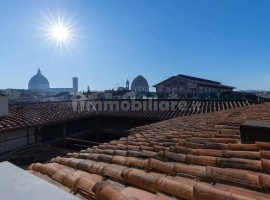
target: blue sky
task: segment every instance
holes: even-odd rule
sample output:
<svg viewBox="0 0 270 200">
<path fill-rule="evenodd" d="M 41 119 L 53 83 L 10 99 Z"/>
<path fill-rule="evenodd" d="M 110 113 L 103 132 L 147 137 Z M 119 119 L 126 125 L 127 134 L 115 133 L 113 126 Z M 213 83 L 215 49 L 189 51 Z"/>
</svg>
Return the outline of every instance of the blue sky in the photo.
<svg viewBox="0 0 270 200">
<path fill-rule="evenodd" d="M 29 79 L 40 69 L 50 82 L 51 87 L 72 87 L 72 76 L 77 76 L 79 80 L 79 88 L 85 91 L 88 85 L 94 90 L 113 88 L 124 85 L 126 79 L 132 80 L 138 75 L 142 75 L 153 85 L 173 75 L 184 74 L 220 81 L 228 85 L 235 86 L 239 89 L 259 89 L 270 90 L 270 1 L 240 0 L 103 0 L 67 0 L 63 1 L 49 0 L 40 1 L 36 0 L 11 0 L 9 1 L 0 1 L 0 88 L 27 88 Z M 64 16 L 65 20 L 71 22 L 75 37 L 69 44 L 68 48 L 55 48 L 55 44 L 47 39 L 43 28 L 49 23 L 45 16 L 56 19 L 58 15 Z"/>
</svg>

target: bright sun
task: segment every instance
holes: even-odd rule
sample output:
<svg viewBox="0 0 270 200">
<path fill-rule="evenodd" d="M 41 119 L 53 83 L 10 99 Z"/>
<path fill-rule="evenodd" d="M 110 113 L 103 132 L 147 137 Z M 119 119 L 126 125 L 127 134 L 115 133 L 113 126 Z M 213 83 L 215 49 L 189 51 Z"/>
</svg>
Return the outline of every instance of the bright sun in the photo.
<svg viewBox="0 0 270 200">
<path fill-rule="evenodd" d="M 45 21 L 41 21 L 41 25 L 39 28 L 43 33 L 45 39 L 44 42 L 49 44 L 51 47 L 51 45 L 55 46 L 55 50 L 58 49 L 68 49 L 66 50 L 74 49 L 74 43 L 77 42 L 78 34 L 77 36 L 77 31 L 75 28 L 76 22 L 71 18 L 66 18 L 64 14 L 58 13 L 54 15 L 53 15 L 49 10 L 47 14 L 44 14 L 43 12 L 44 20 Z"/>
<path fill-rule="evenodd" d="M 53 38 L 59 42 L 65 42 L 69 39 L 70 35 L 70 31 L 67 26 L 61 25 L 55 25 L 53 26 L 52 26 L 50 31 L 51 33 L 52 38 Z"/>
</svg>

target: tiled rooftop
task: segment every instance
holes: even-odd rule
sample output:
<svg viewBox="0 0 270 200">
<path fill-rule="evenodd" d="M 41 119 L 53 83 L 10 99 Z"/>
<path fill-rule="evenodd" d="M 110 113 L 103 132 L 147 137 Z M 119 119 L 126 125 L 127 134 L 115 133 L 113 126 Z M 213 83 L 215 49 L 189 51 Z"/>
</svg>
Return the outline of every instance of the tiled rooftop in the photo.
<svg viewBox="0 0 270 200">
<path fill-rule="evenodd" d="M 46 164 L 36 163 L 28 167 L 30 172 L 83 199 L 102 199 L 113 200 L 117 199 L 164 200 L 176 199 L 201 200 L 265 200 L 270 199 L 270 143 L 260 142 L 253 144 L 240 144 L 239 125 L 247 119 L 270 121 L 270 103 L 232 109 L 224 111 L 194 115 L 176 118 L 132 129 L 129 136 L 83 150 L 78 153 L 70 153 L 65 157 L 56 157 Z"/>
<path fill-rule="evenodd" d="M 73 111 L 72 102 L 55 102 L 53 103 L 40 103 L 28 104 L 16 105 L 10 106 L 9 111 L 9 115 L 4 117 L 0 117 L 0 132 L 7 131 L 15 129 L 19 129 L 32 126 L 47 125 L 45 124 L 55 123 L 67 120 L 77 119 L 90 116 L 95 114 L 94 110 L 86 111 L 88 110 L 83 111 L 77 110 L 79 111 Z"/>
<path fill-rule="evenodd" d="M 168 119 L 176 117 L 189 115 L 194 114 L 224 110 L 237 107 L 241 107 L 251 105 L 248 101 L 239 100 L 231 101 L 213 101 L 209 100 L 199 101 L 193 100 L 195 101 L 187 101 L 187 104 L 183 104 L 183 109 L 179 109 L 155 110 L 152 104 L 153 110 L 149 109 L 145 110 L 143 108 L 136 110 L 127 109 L 123 108 L 118 110 L 116 109 L 104 110 L 106 109 L 97 108 L 97 112 L 93 109 L 87 109 L 86 105 L 84 109 L 80 109 L 74 110 L 74 102 L 49 102 L 29 104 L 18 105 L 14 105 L 9 108 L 10 112 L 8 116 L 0 118 L 0 132 L 7 131 L 24 128 L 32 126 L 39 126 L 64 121 L 71 120 L 93 116 L 98 114 L 98 115 L 106 117 L 114 117 L 137 118 L 146 119 L 161 120 Z M 164 107 L 168 106 L 171 101 L 159 101 L 160 105 Z M 175 101 L 175 103 L 179 103 L 179 101 Z M 151 107 L 149 104 L 147 108 Z M 196 106 L 194 110 L 194 105 Z"/>
</svg>

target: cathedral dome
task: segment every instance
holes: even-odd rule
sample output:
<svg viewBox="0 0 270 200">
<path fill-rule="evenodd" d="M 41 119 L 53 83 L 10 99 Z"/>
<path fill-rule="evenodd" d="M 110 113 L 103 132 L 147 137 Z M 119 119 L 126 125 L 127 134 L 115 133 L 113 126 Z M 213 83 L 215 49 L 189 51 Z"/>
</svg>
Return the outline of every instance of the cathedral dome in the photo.
<svg viewBox="0 0 270 200">
<path fill-rule="evenodd" d="M 149 86 L 147 80 L 142 76 L 140 75 L 136 77 L 132 82 L 131 86 L 131 90 L 135 91 L 148 92 L 149 92 Z"/>
<path fill-rule="evenodd" d="M 45 91 L 49 90 L 50 87 L 49 82 L 46 77 L 44 77 L 41 73 L 40 69 L 39 69 L 36 75 L 33 76 L 30 80 L 28 84 L 28 89 L 34 91 Z"/>
</svg>

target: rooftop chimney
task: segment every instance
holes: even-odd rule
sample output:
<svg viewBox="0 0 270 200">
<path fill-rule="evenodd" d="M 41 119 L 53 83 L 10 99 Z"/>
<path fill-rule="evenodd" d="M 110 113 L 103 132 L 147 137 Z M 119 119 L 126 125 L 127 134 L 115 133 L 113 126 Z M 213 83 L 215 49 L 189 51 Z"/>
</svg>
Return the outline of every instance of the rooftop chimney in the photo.
<svg viewBox="0 0 270 200">
<path fill-rule="evenodd" d="M 8 96 L 3 93 L 2 94 L 0 90 L 0 117 L 8 115 Z"/>
</svg>

